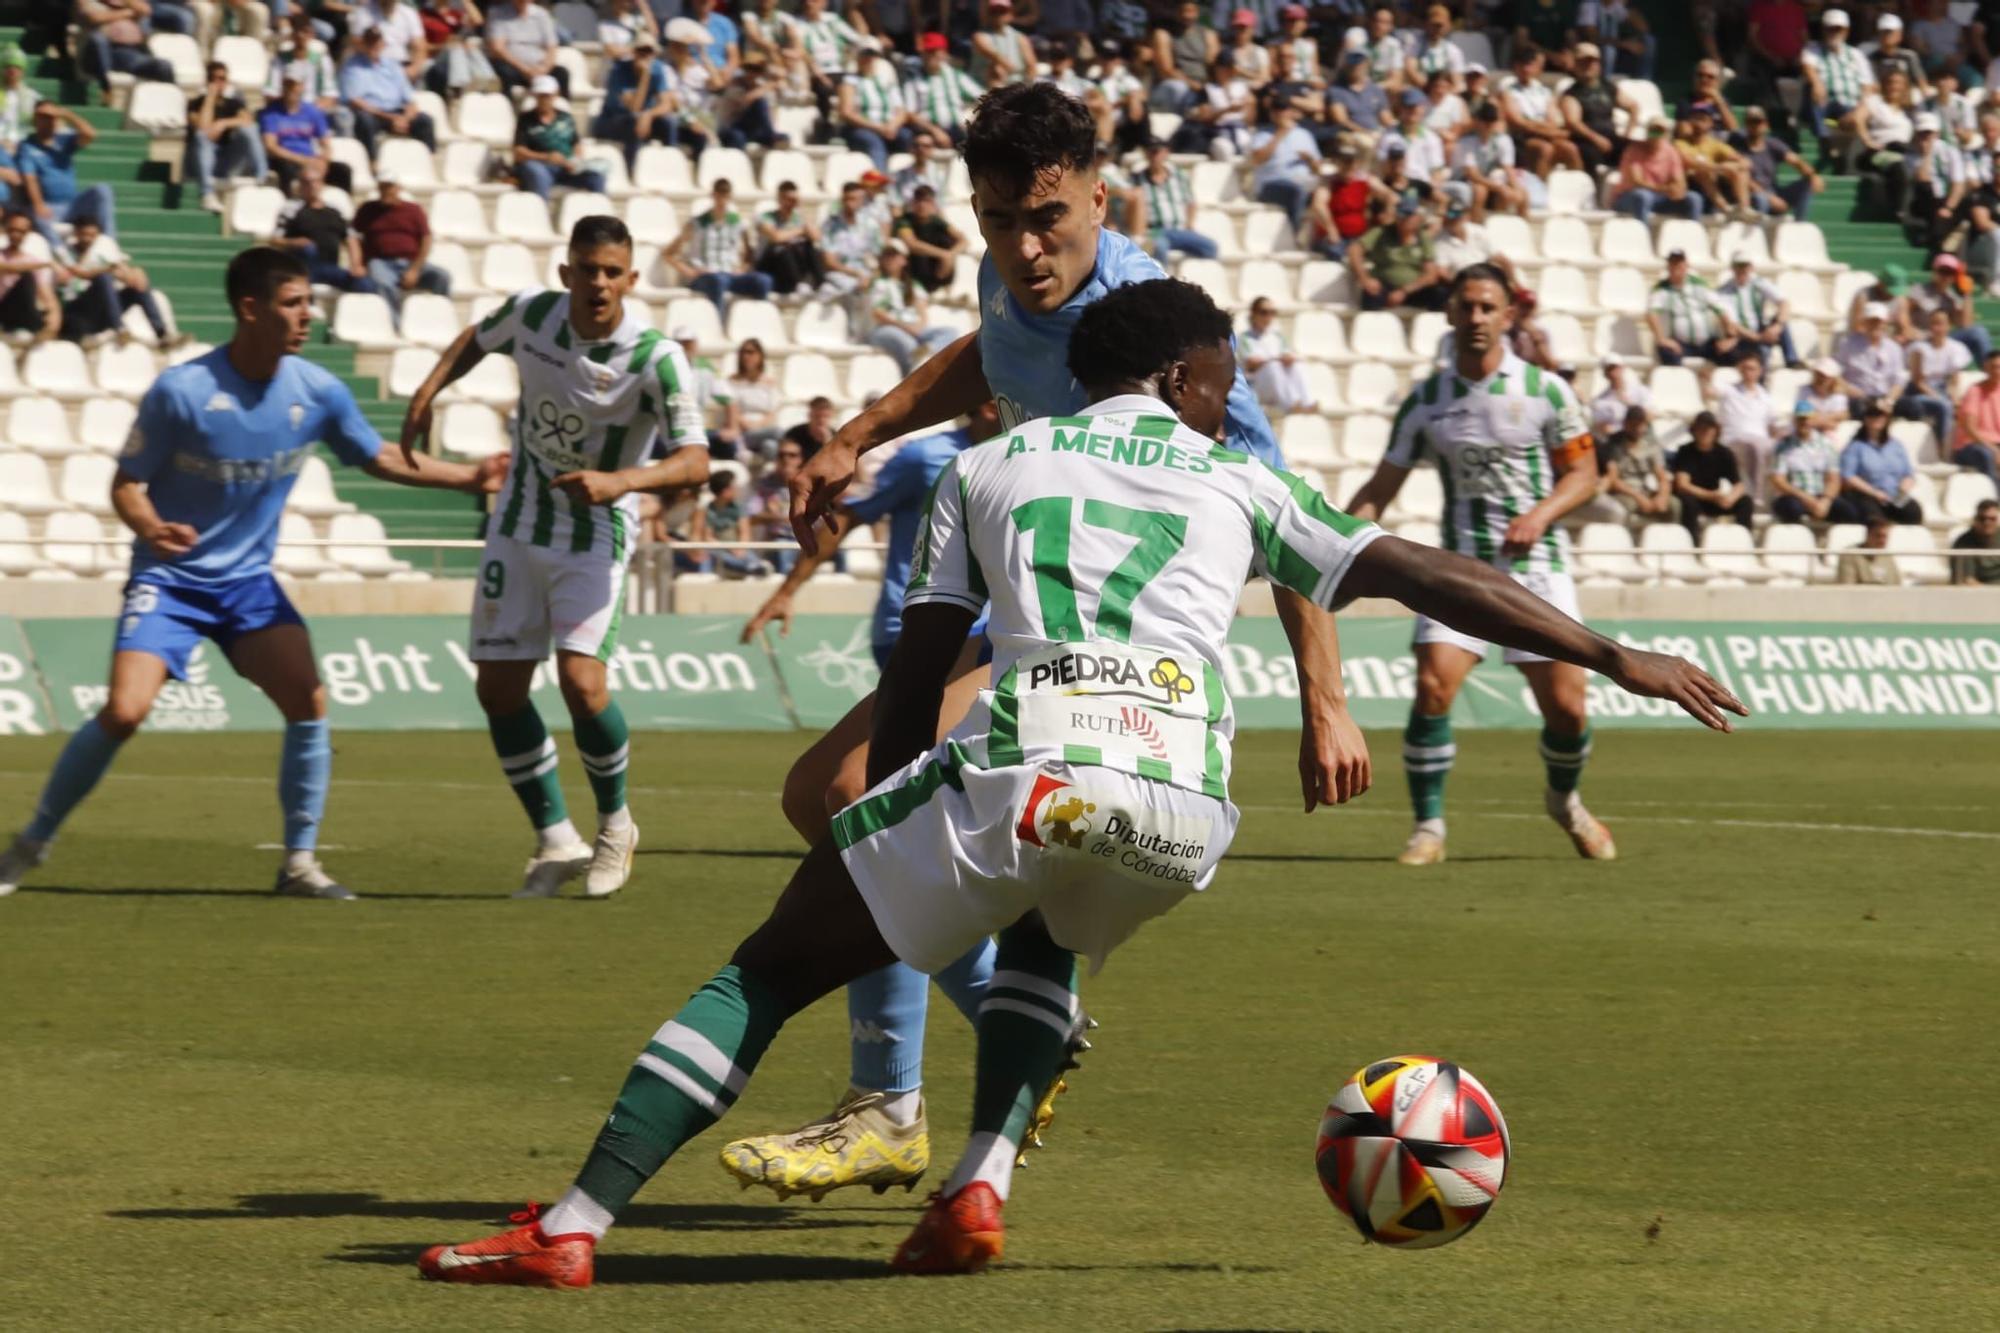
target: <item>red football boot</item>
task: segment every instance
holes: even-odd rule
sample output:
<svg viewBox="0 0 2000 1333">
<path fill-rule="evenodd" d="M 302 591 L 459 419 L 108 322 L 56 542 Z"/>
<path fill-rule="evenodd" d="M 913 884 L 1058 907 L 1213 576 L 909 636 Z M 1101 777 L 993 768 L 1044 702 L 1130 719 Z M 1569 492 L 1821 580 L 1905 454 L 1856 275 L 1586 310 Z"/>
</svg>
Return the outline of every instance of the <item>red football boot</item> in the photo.
<svg viewBox="0 0 2000 1333">
<path fill-rule="evenodd" d="M 1003 1204 L 990 1185 L 977 1180 L 948 1199 L 941 1192 L 931 1195 L 925 1214 L 891 1259 L 890 1267 L 899 1272 L 923 1275 L 977 1273 L 1002 1255 L 1004 1241 Z"/>
<path fill-rule="evenodd" d="M 592 1285 L 596 1238 L 585 1232 L 546 1236 L 537 1220 L 539 1207 L 531 1202 L 525 1211 L 512 1214 L 508 1220 L 526 1224 L 467 1244 L 433 1246 L 417 1262 L 421 1276 L 429 1280 L 460 1283 L 516 1285 L 582 1289 Z"/>
</svg>

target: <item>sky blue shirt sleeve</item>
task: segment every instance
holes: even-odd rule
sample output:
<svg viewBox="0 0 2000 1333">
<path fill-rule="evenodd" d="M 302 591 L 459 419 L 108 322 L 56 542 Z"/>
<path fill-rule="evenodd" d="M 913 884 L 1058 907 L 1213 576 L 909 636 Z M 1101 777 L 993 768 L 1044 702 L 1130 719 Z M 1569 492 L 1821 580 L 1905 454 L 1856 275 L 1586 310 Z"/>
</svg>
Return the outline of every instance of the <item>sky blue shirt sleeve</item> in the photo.
<svg viewBox="0 0 2000 1333">
<path fill-rule="evenodd" d="M 366 418 L 348 386 L 328 373 L 318 389 L 328 409 L 323 441 L 341 461 L 351 466 L 361 466 L 375 459 L 383 447 L 382 439 Z"/>
<path fill-rule="evenodd" d="M 179 409 L 176 395 L 163 378 L 156 381 L 142 398 L 134 425 L 119 459 L 119 469 L 142 483 L 151 481 L 174 451 L 177 439 L 187 426 Z"/>
<path fill-rule="evenodd" d="M 927 489 L 924 466 L 917 450 L 906 447 L 890 459 L 877 475 L 875 487 L 868 495 L 848 503 L 845 507 L 856 522 L 873 523 L 901 507 L 921 501 Z"/>
</svg>

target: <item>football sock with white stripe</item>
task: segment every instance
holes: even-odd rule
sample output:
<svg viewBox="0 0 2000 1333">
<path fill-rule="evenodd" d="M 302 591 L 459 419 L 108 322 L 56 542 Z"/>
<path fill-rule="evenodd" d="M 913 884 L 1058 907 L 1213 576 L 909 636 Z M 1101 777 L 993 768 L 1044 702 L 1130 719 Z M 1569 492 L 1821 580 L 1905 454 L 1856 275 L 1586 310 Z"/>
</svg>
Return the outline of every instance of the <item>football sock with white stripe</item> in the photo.
<svg viewBox="0 0 2000 1333">
<path fill-rule="evenodd" d="M 989 1184 L 1003 1201 L 1007 1198 L 1017 1151 L 1029 1128 L 1035 1106 L 1058 1072 L 1078 1010 L 1075 955 L 1055 944 L 1039 924 L 1012 926 L 1000 933 L 995 970 L 980 1010 L 971 1140 L 944 1190 L 948 1197 L 976 1180 Z"/>
<path fill-rule="evenodd" d="M 615 700 L 595 716 L 574 720 L 575 741 L 601 816 L 625 810 L 626 805 L 626 775 L 629 762 L 629 730 L 621 709 Z"/>
<path fill-rule="evenodd" d="M 609 1217 L 614 1217 L 681 1146 L 716 1122 L 734 1103 L 773 1037 L 794 1010 L 755 978 L 731 964 L 716 974 L 657 1032 L 638 1057 L 574 1185 Z"/>
<path fill-rule="evenodd" d="M 1445 785 L 1456 754 L 1449 714 L 1432 716 L 1420 714 L 1412 709 L 1404 733 L 1403 757 L 1414 816 L 1419 822 L 1443 818 Z"/>
<path fill-rule="evenodd" d="M 285 846 L 288 852 L 310 852 L 315 850 L 330 783 L 332 751 L 325 719 L 288 722 L 283 738 L 278 787 L 285 828 Z"/>
<path fill-rule="evenodd" d="M 31 820 L 22 835 L 35 842 L 49 842 L 70 813 L 91 791 L 111 764 L 121 744 L 92 717 L 76 730 L 65 745 L 46 782 Z"/>
<path fill-rule="evenodd" d="M 557 750 L 536 707 L 531 702 L 518 712 L 507 716 L 488 715 L 489 729 L 502 769 L 534 826 L 539 830 L 566 822 L 568 818 L 565 799 L 559 783 Z"/>
<path fill-rule="evenodd" d="M 1545 727 L 1540 736 L 1540 753 L 1545 765 L 1549 789 L 1566 794 L 1577 790 L 1583 768 L 1591 749 L 1591 731 L 1587 726 L 1579 735 L 1565 736 Z"/>
</svg>

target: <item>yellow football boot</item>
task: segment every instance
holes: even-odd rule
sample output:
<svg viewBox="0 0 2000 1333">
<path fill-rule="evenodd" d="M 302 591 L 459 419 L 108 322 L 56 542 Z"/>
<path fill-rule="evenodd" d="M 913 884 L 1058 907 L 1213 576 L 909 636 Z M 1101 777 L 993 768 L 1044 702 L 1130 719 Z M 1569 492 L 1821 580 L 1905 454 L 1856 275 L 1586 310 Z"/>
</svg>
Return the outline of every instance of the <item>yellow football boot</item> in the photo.
<svg viewBox="0 0 2000 1333">
<path fill-rule="evenodd" d="M 1064 1058 L 1055 1077 L 1036 1104 L 1016 1159 L 1017 1169 L 1027 1167 L 1029 1150 L 1045 1147 L 1043 1135 L 1053 1121 L 1055 1099 L 1068 1091 L 1066 1072 L 1079 1068 L 1081 1055 L 1094 1047 L 1086 1034 L 1100 1025 L 1086 1014 L 1079 1012 L 1070 1032 Z"/>
<path fill-rule="evenodd" d="M 721 1164 L 745 1189 L 762 1184 L 784 1199 L 803 1193 L 816 1202 L 835 1189 L 864 1184 L 880 1194 L 896 1184 L 912 1190 L 928 1168 L 930 1154 L 926 1123 L 921 1107 L 913 1124 L 900 1127 L 882 1111 L 883 1093 L 851 1089 L 831 1113 L 790 1133 L 742 1139 L 726 1144 L 720 1152 Z"/>
</svg>

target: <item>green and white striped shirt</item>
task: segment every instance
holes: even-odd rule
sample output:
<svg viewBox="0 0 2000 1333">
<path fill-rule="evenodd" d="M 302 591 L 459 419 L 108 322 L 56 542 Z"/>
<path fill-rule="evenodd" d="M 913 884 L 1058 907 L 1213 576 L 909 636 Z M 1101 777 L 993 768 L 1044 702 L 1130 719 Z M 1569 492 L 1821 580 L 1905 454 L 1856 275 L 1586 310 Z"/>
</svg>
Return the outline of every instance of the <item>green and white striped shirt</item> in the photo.
<svg viewBox="0 0 2000 1333">
<path fill-rule="evenodd" d="M 1850 43 L 1843 43 L 1836 51 L 1820 43 L 1812 43 L 1806 48 L 1801 63 L 1818 72 L 1825 89 L 1828 100 L 1852 108 L 1859 107 L 1863 88 L 1875 83 L 1872 66 L 1866 56 Z"/>
<path fill-rule="evenodd" d="M 1760 331 L 1774 317 L 1784 298 L 1773 283 L 1766 279 L 1753 276 L 1749 281 L 1739 284 L 1733 277 L 1718 289 L 1718 294 L 1727 304 L 1732 317 L 1740 326 L 1752 331 Z"/>
<path fill-rule="evenodd" d="M 1654 286 L 1648 304 L 1649 312 L 1659 317 L 1667 337 L 1685 345 L 1705 343 L 1721 333 L 1720 314 L 1727 310 L 1727 303 L 1702 279 L 1689 273 L 1678 288 L 1664 279 Z"/>
<path fill-rule="evenodd" d="M 818 21 L 809 21 L 802 17 L 793 18 L 792 29 L 809 62 L 818 73 L 828 76 L 837 74 L 847 67 L 852 50 L 863 43 L 863 36 L 843 17 L 828 10 Z"/>
<path fill-rule="evenodd" d="M 1405 399 L 1395 419 L 1386 461 L 1407 469 L 1430 460 L 1439 470 L 1444 492 L 1443 543 L 1447 549 L 1517 572 L 1564 573 L 1569 555 L 1567 536 L 1554 525 L 1531 550 L 1511 557 L 1501 554 L 1510 521 L 1549 496 L 1556 480 L 1551 453 L 1590 433 L 1585 413 L 1566 381 L 1508 352 L 1492 377 L 1469 382 L 1448 367 L 1423 380 Z"/>
<path fill-rule="evenodd" d="M 731 273 L 739 272 L 743 263 L 745 238 L 750 234 L 750 224 L 734 210 L 719 217 L 712 208 L 696 216 L 692 223 L 692 261 L 704 271 Z"/>
<path fill-rule="evenodd" d="M 867 78 L 856 75 L 849 80 L 855 91 L 856 110 L 862 120 L 879 123 L 888 120 L 893 113 L 905 109 L 902 88 L 892 75 Z"/>
<path fill-rule="evenodd" d="M 1136 181 L 1146 203 L 1148 227 L 1155 231 L 1167 228 L 1181 229 L 1187 227 L 1192 198 L 1191 187 L 1185 171 L 1179 167 L 1169 164 L 1165 181 L 1155 181 L 1149 172 L 1142 172 Z"/>
<path fill-rule="evenodd" d="M 633 493 L 600 507 L 551 489 L 554 477 L 575 470 L 615 471 L 640 465 L 653 454 L 656 440 L 665 439 L 668 448 L 707 447 L 699 405 L 685 387 L 690 375 L 680 345 L 658 334 L 630 309 L 608 340 L 583 341 L 569 322 L 569 295 L 559 290 L 530 289 L 514 295 L 477 326 L 476 341 L 485 352 L 512 355 L 522 384 L 513 427 L 512 466 L 494 517 L 494 531 L 532 545 L 600 555 L 619 562 L 628 558 L 637 528 L 640 497 Z"/>
<path fill-rule="evenodd" d="M 911 102 L 919 115 L 930 123 L 944 129 L 955 129 L 963 124 L 968 109 L 983 93 L 984 89 L 960 68 L 947 63 L 935 74 L 927 74 L 910 85 Z"/>
</svg>

